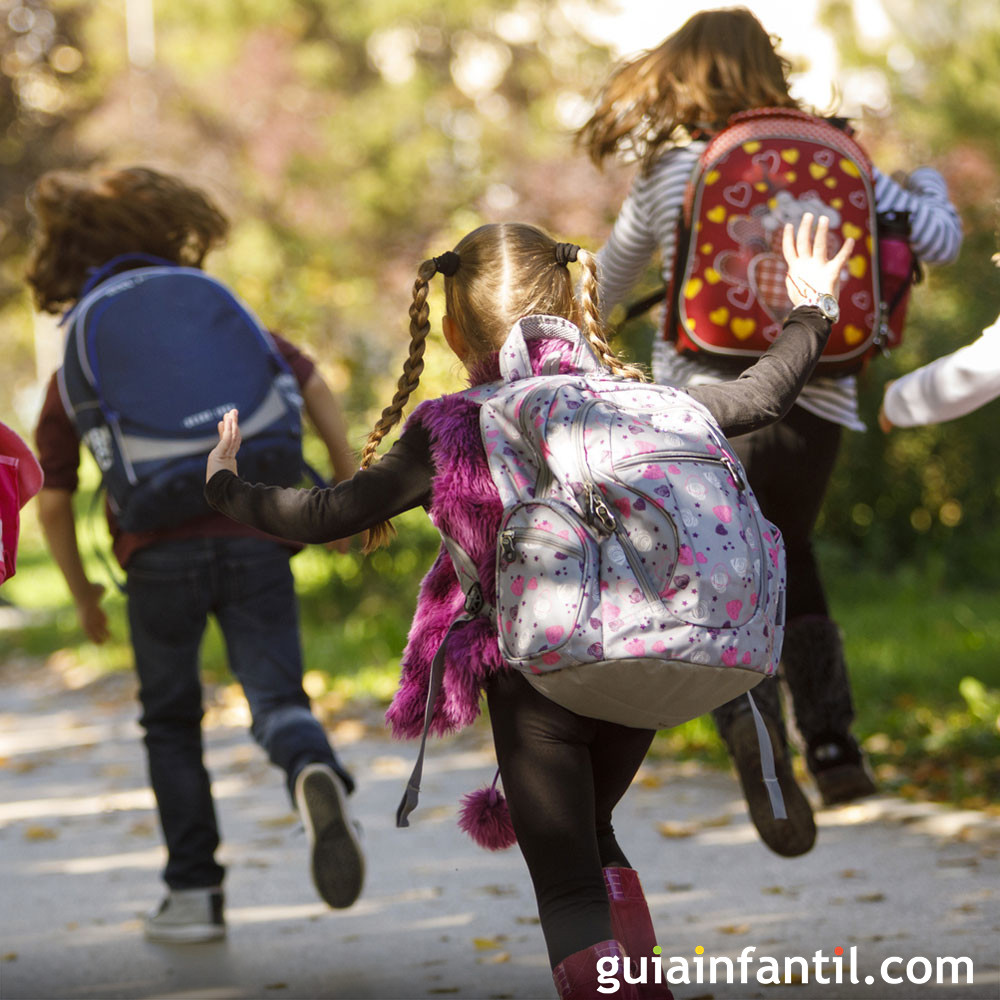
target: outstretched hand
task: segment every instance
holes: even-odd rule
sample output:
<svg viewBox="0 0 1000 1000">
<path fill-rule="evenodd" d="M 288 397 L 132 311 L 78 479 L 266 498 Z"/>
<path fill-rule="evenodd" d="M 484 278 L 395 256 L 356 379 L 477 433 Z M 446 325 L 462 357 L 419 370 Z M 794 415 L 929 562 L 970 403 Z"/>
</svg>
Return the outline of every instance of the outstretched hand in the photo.
<svg viewBox="0 0 1000 1000">
<path fill-rule="evenodd" d="M 812 237 L 813 213 L 805 213 L 796 233 L 790 223 L 784 226 L 782 248 L 788 267 L 786 279 L 786 288 L 793 307 L 816 301 L 823 294 L 838 295 L 840 272 L 845 265 L 855 245 L 854 238 L 848 238 L 833 259 L 827 260 L 828 217 L 821 216 L 816 226 L 815 238 Z"/>
<path fill-rule="evenodd" d="M 210 480 L 215 473 L 224 469 L 238 475 L 236 456 L 241 444 L 241 436 L 238 423 L 238 413 L 236 409 L 232 409 L 225 414 L 223 418 L 218 424 L 219 442 L 208 455 L 206 474 L 206 482 Z"/>
</svg>

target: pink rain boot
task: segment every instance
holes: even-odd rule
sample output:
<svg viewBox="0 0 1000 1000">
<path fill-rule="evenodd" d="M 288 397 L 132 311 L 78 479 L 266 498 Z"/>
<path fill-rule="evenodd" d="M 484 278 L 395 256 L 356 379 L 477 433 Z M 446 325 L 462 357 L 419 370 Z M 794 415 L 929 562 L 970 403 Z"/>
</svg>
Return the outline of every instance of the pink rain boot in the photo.
<svg viewBox="0 0 1000 1000">
<path fill-rule="evenodd" d="M 626 960 L 624 949 L 617 940 L 607 940 L 575 953 L 566 958 L 553 969 L 553 978 L 560 1000 L 592 1000 L 606 996 L 613 996 L 618 1000 L 639 1000 L 638 987 L 624 982 L 623 967 Z M 603 959 L 614 959 L 613 967 L 607 970 L 603 979 L 597 964 Z M 608 986 L 619 982 L 619 988 L 612 994 L 598 991 L 598 986 Z M 606 966 L 613 965 L 607 961 Z"/>
<path fill-rule="evenodd" d="M 652 960 L 656 937 L 649 911 L 637 872 L 630 868 L 612 867 L 603 870 L 611 911 L 612 930 L 617 941 L 621 942 L 632 962 L 631 978 L 638 978 L 642 957 L 646 958 L 646 975 L 649 982 L 635 986 L 639 1000 L 673 1000 L 672 994 L 666 984 L 654 982 Z"/>
</svg>

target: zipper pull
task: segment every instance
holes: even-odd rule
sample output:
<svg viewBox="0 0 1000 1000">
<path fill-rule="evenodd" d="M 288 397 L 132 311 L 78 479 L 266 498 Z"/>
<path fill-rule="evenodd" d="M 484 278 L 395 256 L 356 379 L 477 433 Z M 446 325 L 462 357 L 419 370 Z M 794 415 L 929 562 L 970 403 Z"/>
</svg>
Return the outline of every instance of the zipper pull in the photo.
<svg viewBox="0 0 1000 1000">
<path fill-rule="evenodd" d="M 614 534 L 617 528 L 617 523 L 613 513 L 595 486 L 591 483 L 587 483 L 585 488 L 586 508 L 586 516 L 589 523 L 599 531 L 606 535 Z"/>
<path fill-rule="evenodd" d="M 723 460 L 731 476 L 738 491 L 743 492 L 746 488 L 746 483 L 736 464 L 730 455 L 726 452 L 722 452 Z"/>
<path fill-rule="evenodd" d="M 501 562 L 503 567 L 508 566 L 514 562 L 516 558 L 516 549 L 514 543 L 514 533 L 510 530 L 503 530 L 500 535 Z"/>
</svg>

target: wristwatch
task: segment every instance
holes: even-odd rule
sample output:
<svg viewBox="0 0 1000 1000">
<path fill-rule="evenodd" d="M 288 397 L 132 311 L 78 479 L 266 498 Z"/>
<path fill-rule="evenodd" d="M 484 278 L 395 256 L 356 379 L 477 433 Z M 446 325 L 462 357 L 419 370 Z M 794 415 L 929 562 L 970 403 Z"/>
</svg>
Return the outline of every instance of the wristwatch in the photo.
<svg viewBox="0 0 1000 1000">
<path fill-rule="evenodd" d="M 811 296 L 801 304 L 817 307 L 828 321 L 832 324 L 838 321 L 840 314 L 840 310 L 838 300 L 832 295 L 828 293 Z"/>
</svg>

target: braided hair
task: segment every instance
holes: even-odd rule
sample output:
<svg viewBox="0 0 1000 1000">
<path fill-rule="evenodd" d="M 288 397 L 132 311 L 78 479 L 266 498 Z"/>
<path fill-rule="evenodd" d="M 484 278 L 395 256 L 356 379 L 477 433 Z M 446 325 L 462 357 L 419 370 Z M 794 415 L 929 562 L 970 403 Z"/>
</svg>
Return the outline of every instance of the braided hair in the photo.
<svg viewBox="0 0 1000 1000">
<path fill-rule="evenodd" d="M 430 280 L 437 272 L 444 275 L 447 314 L 461 331 L 469 352 L 463 359 L 469 367 L 499 350 L 513 325 L 524 316 L 535 314 L 559 315 L 578 325 L 603 364 L 616 375 L 641 381 L 647 378 L 641 368 L 621 361 L 608 345 L 600 312 L 596 257 L 572 243 L 559 243 L 532 225 L 511 223 L 484 225 L 465 236 L 453 251 L 424 261 L 418 268 L 410 311 L 410 348 L 393 399 L 380 416 L 362 452 L 361 468 L 372 465 L 380 442 L 399 421 L 407 401 L 419 383 L 430 322 L 427 301 Z M 370 529 L 366 553 L 386 543 L 393 533 L 390 523 L 384 522 Z M 567 265 L 578 260 L 584 273 L 578 302 Z"/>
</svg>

